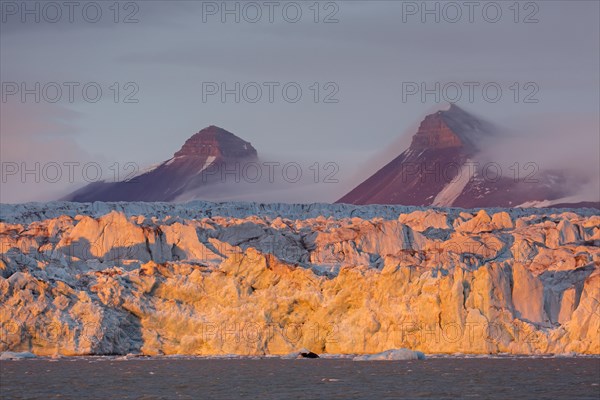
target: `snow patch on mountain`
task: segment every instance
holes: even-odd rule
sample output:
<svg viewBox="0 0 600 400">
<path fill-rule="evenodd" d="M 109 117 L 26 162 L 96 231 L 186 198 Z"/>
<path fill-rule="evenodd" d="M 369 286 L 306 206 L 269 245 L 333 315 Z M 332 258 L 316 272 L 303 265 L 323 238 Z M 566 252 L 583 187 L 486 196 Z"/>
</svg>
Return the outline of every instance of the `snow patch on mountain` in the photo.
<svg viewBox="0 0 600 400">
<path fill-rule="evenodd" d="M 475 170 L 472 164 L 472 160 L 468 160 L 465 164 L 459 168 L 459 174 L 437 194 L 432 203 L 433 206 L 451 206 L 462 192 L 474 175 Z"/>
<path fill-rule="evenodd" d="M 205 162 L 203 166 L 197 173 L 198 174 L 202 173 L 205 170 L 216 160 L 216 157 L 214 156 L 209 156 Z"/>
</svg>

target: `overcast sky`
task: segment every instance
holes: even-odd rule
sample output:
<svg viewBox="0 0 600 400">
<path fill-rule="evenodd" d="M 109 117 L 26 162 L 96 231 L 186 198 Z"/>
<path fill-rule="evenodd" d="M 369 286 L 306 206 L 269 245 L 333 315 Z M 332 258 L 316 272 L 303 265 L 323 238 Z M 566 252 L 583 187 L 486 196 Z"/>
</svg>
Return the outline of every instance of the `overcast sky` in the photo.
<svg viewBox="0 0 600 400">
<path fill-rule="evenodd" d="M 251 142 L 263 159 L 295 160 L 307 169 L 314 163 L 336 162 L 338 183 L 311 187 L 286 201 L 334 201 L 402 150 L 421 119 L 457 96 L 451 81 L 462 87 L 462 98 L 456 102 L 467 110 L 523 134 L 513 161 L 535 161 L 543 169 L 557 162 L 595 171 L 600 170 L 600 111 L 599 1 L 560 1 L 514 2 L 479 2 L 471 9 L 462 2 L 429 2 L 423 10 L 422 2 L 366 1 L 311 2 L 227 3 L 224 15 L 222 2 L 169 1 L 133 2 L 82 2 L 71 10 L 61 0 L 48 7 L 44 2 L 2 2 L 0 40 L 0 77 L 3 85 L 0 118 L 2 173 L 1 202 L 43 201 L 58 198 L 68 190 L 70 167 L 75 183 L 82 184 L 82 166 L 92 161 L 101 166 L 103 177 L 111 178 L 117 161 L 122 175 L 128 161 L 142 168 L 170 158 L 190 135 L 209 125 L 218 125 Z M 257 93 L 252 83 L 236 104 L 233 95 L 208 94 L 212 82 L 232 88 L 254 82 L 262 87 L 262 97 L 253 103 Z M 437 100 L 434 95 L 407 94 L 411 81 L 434 89 L 436 81 L 448 89 Z M 47 170 L 23 176 L 14 167 L 34 169 L 36 161 Z M 38 104 L 32 92 L 22 97 L 22 89 L 35 90 L 36 81 L 40 83 Z M 51 162 L 62 166 L 62 177 L 56 177 Z M 265 82 L 275 82 L 272 103 Z M 511 148 L 497 156 L 510 161 Z M 499 100 L 492 102 L 497 87 L 503 91 Z M 468 82 L 477 83 L 469 100 Z M 297 102 L 292 101 L 299 86 L 303 93 Z M 69 99 L 68 84 L 73 86 L 73 99 Z M 57 102 L 56 86 L 63 88 Z M 281 90 L 286 83 L 288 99 Z"/>
</svg>

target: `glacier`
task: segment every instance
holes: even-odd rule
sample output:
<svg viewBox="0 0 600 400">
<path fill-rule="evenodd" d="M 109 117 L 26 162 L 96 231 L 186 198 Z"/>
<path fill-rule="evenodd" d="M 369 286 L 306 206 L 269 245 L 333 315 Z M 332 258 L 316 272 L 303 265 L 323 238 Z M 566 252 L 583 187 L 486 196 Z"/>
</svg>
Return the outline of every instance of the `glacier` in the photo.
<svg viewBox="0 0 600 400">
<path fill-rule="evenodd" d="M 600 354 L 600 217 L 594 209 L 471 209 L 375 205 L 223 203 L 196 201 L 188 203 L 79 203 L 61 202 L 0 205 L 0 352 L 28 352 L 40 356 L 125 355 L 287 355 L 302 347 L 320 354 L 375 354 L 395 349 L 376 358 L 417 351 L 429 354 Z"/>
</svg>

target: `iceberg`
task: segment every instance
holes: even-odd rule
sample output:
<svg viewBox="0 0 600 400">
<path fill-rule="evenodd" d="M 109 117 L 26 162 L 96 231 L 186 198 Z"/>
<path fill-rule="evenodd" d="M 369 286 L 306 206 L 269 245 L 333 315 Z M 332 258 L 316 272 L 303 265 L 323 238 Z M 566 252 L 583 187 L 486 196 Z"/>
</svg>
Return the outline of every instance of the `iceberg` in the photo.
<svg viewBox="0 0 600 400">
<path fill-rule="evenodd" d="M 352 361 L 387 361 L 410 360 L 423 360 L 426 358 L 424 353 L 418 351 L 414 351 L 404 348 L 398 349 L 391 349 L 383 352 L 372 354 L 367 354 L 354 357 Z"/>
</svg>

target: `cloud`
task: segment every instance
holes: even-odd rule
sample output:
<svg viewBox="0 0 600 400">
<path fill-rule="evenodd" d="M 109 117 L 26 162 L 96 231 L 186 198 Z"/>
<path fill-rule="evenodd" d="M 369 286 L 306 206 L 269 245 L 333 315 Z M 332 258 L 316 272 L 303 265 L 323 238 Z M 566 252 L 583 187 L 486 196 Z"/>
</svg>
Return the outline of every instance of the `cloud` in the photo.
<svg viewBox="0 0 600 400">
<path fill-rule="evenodd" d="M 478 101 L 465 107 L 496 122 L 523 120 L 546 121 L 549 127 L 535 126 L 524 130 L 537 132 L 550 157 L 543 164 L 567 158 L 566 169 L 580 162 L 576 154 L 599 167 L 589 149 L 598 149 L 593 121 L 574 134 L 582 146 L 565 143 L 553 127 L 566 117 L 573 120 L 570 126 L 575 126 L 578 113 L 597 115 L 599 84 L 599 2 L 539 2 L 539 24 L 513 23 L 508 4 L 502 3 L 507 16 L 500 23 L 422 23 L 418 16 L 405 23 L 402 19 L 402 2 L 378 1 L 337 2 L 339 23 L 313 23 L 310 3 L 302 3 L 305 18 L 299 23 L 288 23 L 279 18 L 273 23 L 221 23 L 218 15 L 205 24 L 202 20 L 202 2 L 138 1 L 137 23 L 114 23 L 110 2 L 101 2 L 104 17 L 96 24 L 84 21 L 51 23 L 23 23 L 14 17 L 0 25 L 1 81 L 98 81 L 106 88 L 113 84 L 134 81 L 139 85 L 139 104 L 113 104 L 107 88 L 106 100 L 95 104 L 41 105 L 13 110 L 6 102 L 2 105 L 2 156 L 18 160 L 126 159 L 146 164 L 168 159 L 187 137 L 210 124 L 221 125 L 254 144 L 260 153 L 283 158 L 336 161 L 340 166 L 339 196 L 332 191 L 328 198 L 335 199 L 397 155 L 406 147 L 421 118 L 441 104 L 402 101 L 401 82 L 500 81 L 507 95 L 499 105 Z M 228 82 L 277 81 L 302 83 L 308 101 L 291 104 L 281 101 L 270 103 L 202 102 L 201 85 L 203 81 Z M 539 85 L 539 105 L 510 102 L 509 85 L 533 81 Z M 339 85 L 338 104 L 311 103 L 309 85 L 333 81 Z M 28 190 L 18 185 L 1 198 L 30 200 L 50 198 L 39 184 Z M 496 145 L 509 160 L 511 149 L 529 148 L 533 156 L 539 151 L 532 140 L 510 146 Z M 307 198 L 322 199 L 322 187 L 306 186 Z M 121 20 L 131 10 L 121 10 Z"/>
<path fill-rule="evenodd" d="M 79 130 L 77 123 L 81 114 L 61 105 L 41 103 L 28 104 L 6 102 L 0 108 L 0 149 L 2 190 L 0 194 L 0 202 L 7 203 L 54 200 L 72 185 L 83 180 L 80 168 L 71 180 L 69 177 L 69 167 L 63 163 L 79 163 L 83 166 L 87 163 L 101 158 L 93 156 L 82 149 L 76 140 Z"/>
<path fill-rule="evenodd" d="M 530 175 L 532 177 L 545 171 L 560 171 L 573 186 L 572 201 L 600 201 L 600 143 L 598 115 L 582 113 L 564 113 L 558 119 L 556 114 L 541 113 L 530 115 L 528 119 L 499 121 L 500 135 L 484 142 L 484 150 L 480 157 L 483 162 L 494 162 L 500 165 L 504 175 L 514 176 L 515 173 L 521 179 Z"/>
</svg>

